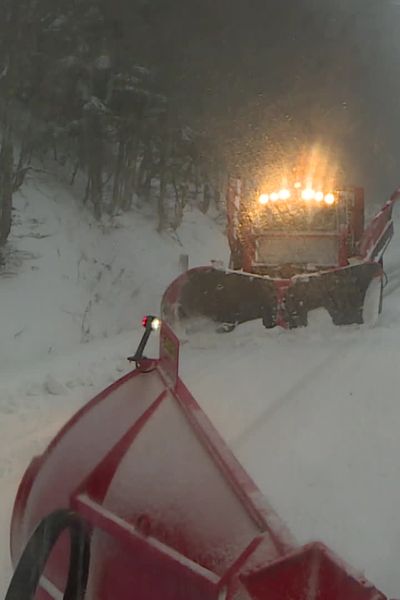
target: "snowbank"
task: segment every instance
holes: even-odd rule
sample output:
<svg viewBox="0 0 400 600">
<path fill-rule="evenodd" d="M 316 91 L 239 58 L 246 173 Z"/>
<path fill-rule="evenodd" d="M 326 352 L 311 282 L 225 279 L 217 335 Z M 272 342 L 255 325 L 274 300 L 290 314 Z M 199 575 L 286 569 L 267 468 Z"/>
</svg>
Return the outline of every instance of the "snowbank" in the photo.
<svg viewBox="0 0 400 600">
<path fill-rule="evenodd" d="M 227 244 L 220 227 L 208 217 L 195 210 L 188 210 L 178 234 L 157 234 L 154 217 L 143 210 L 117 217 L 108 222 L 104 221 L 102 231 L 76 200 L 69 189 L 46 175 L 35 175 L 16 197 L 15 224 L 10 241 L 10 257 L 5 273 L 0 274 L 0 329 L 2 333 L 0 349 L 0 373 L 21 368 L 21 364 L 26 364 L 48 355 L 58 354 L 82 342 L 118 334 L 136 326 L 143 314 L 150 312 L 158 313 L 162 294 L 167 285 L 179 272 L 179 256 L 187 252 L 191 265 L 206 264 L 217 257 L 227 261 Z"/>
</svg>

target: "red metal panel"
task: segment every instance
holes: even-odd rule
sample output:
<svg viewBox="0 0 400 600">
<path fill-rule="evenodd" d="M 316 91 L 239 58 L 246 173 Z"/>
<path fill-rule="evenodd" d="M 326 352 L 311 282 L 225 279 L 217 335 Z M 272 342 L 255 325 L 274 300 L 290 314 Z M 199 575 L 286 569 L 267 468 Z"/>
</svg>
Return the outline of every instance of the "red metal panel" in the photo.
<svg viewBox="0 0 400 600">
<path fill-rule="evenodd" d="M 160 354 L 159 367 L 167 381 L 168 385 L 175 388 L 178 380 L 179 350 L 179 341 L 171 329 L 163 324 L 160 333 Z"/>
<path fill-rule="evenodd" d="M 366 229 L 360 241 L 359 248 L 359 255 L 365 260 L 376 259 L 375 253 L 380 258 L 379 254 L 385 250 L 393 235 L 392 213 L 394 205 L 400 198 L 400 190 L 397 190 L 391 197 L 390 199 L 377 214 Z"/>
<path fill-rule="evenodd" d="M 378 600 L 386 599 L 377 589 L 357 575 L 352 573 L 344 563 L 338 559 L 321 544 L 313 544 L 242 579 L 253 600 Z"/>
<path fill-rule="evenodd" d="M 155 539 L 142 533 L 135 527 L 111 513 L 85 496 L 80 496 L 74 503 L 79 512 L 91 523 L 95 531 L 92 541 L 92 559 L 97 567 L 92 570 L 88 588 L 89 597 L 97 600 L 117 598 L 121 600 L 132 599 L 132 589 L 140 600 L 170 599 L 175 600 L 213 600 L 217 598 L 220 588 L 220 578 L 213 573 L 201 567 Z"/>
<path fill-rule="evenodd" d="M 54 600 L 53 596 L 41 588 L 37 591 L 37 592 L 35 596 L 35 600 Z"/>
<path fill-rule="evenodd" d="M 354 204 L 353 209 L 352 230 L 354 242 L 357 244 L 360 240 L 362 236 L 364 231 L 365 221 L 365 214 L 364 191 L 362 188 L 356 188 L 354 191 Z"/>
</svg>

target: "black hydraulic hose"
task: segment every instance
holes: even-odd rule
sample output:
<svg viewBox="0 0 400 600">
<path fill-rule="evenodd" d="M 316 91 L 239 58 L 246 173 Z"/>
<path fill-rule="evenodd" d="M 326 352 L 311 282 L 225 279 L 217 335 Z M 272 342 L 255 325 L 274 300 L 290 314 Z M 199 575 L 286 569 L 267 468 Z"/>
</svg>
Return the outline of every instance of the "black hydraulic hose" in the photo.
<svg viewBox="0 0 400 600">
<path fill-rule="evenodd" d="M 382 286 L 382 290 L 383 290 L 388 286 L 389 282 L 389 278 L 386 271 L 384 269 L 383 256 L 382 256 L 379 261 L 378 261 L 382 269 L 383 279 Z"/>
<path fill-rule="evenodd" d="M 82 519 L 74 512 L 67 510 L 58 510 L 42 520 L 28 542 L 17 565 L 6 595 L 5 600 L 33 600 L 52 550 L 64 531 L 68 531 L 70 538 L 70 558 L 67 584 L 63 596 L 64 600 L 83 600 L 85 595 L 89 568 L 89 533 Z"/>
</svg>

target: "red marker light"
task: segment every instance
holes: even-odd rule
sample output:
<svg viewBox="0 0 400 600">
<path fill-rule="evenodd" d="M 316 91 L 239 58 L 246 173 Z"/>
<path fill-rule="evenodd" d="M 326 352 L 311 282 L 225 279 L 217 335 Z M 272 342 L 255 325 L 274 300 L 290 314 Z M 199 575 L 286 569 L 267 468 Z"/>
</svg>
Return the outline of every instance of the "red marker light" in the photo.
<svg viewBox="0 0 400 600">
<path fill-rule="evenodd" d="M 150 327 L 153 331 L 157 331 L 160 329 L 161 325 L 161 321 L 158 317 L 150 315 L 146 315 L 142 320 L 142 325 L 145 329 L 149 329 Z"/>
</svg>

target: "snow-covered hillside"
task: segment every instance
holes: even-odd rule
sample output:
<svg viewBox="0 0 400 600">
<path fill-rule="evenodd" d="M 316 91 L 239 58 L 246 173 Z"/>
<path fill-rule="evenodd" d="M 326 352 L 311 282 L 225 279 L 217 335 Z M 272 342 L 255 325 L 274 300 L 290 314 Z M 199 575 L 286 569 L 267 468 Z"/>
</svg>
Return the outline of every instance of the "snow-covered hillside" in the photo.
<svg viewBox="0 0 400 600">
<path fill-rule="evenodd" d="M 81 342 L 117 334 L 133 326 L 144 312 L 159 310 L 160 295 L 167 285 L 179 272 L 179 254 L 189 251 L 192 265 L 208 263 L 212 259 L 227 253 L 221 229 L 209 218 L 196 211 L 187 211 L 184 222 L 175 238 L 168 234 L 159 235 L 155 230 L 154 212 L 147 215 L 144 209 L 104 223 L 103 232 L 89 215 L 82 212 L 70 190 L 47 175 L 35 175 L 16 198 L 15 224 L 9 245 L 17 251 L 10 256 L 9 277 L 1 276 L 1 294 L 0 329 L 2 333 L 0 349 L 0 373 L 17 364 L 64 351 Z"/>
<path fill-rule="evenodd" d="M 400 530 L 397 526 L 400 497 L 400 403 L 398 398 L 400 353 L 400 235 L 393 241 L 387 268 L 391 280 L 386 293 L 384 313 L 375 330 L 355 326 L 337 329 L 317 313 L 308 329 L 291 332 L 265 331 L 258 322 L 246 325 L 223 337 L 204 331 L 192 335 L 182 350 L 182 377 L 300 543 L 319 538 L 365 574 L 390 597 L 399 597 L 400 583 L 397 560 L 400 555 Z M 178 271 L 179 253 L 190 251 L 192 264 L 203 264 L 214 258 L 226 259 L 226 243 L 218 227 L 208 218 L 190 211 L 179 234 L 182 245 L 167 235 L 159 237 L 152 221 L 137 213 L 102 235 L 80 211 L 67 190 L 47 176 L 33 179 L 18 200 L 13 242 L 23 263 L 9 268 L 19 274 L 0 280 L 1 311 L 0 380 L 0 479 L 1 500 L 0 595 L 4 593 L 10 573 L 8 553 L 8 532 L 10 513 L 18 481 L 32 455 L 40 451 L 69 416 L 90 397 L 129 368 L 124 358 L 136 345 L 140 332 L 134 325 L 144 312 L 156 311 L 163 288 Z"/>
</svg>

